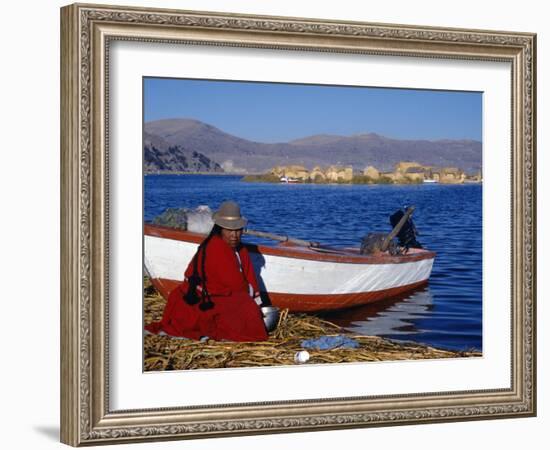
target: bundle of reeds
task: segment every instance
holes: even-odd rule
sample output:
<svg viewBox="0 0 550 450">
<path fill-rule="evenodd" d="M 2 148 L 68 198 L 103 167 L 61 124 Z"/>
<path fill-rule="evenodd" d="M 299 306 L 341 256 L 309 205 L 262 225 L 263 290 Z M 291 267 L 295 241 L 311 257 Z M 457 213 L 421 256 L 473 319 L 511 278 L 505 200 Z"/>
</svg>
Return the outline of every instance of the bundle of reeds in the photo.
<svg viewBox="0 0 550 450">
<path fill-rule="evenodd" d="M 337 348 L 330 350 L 308 350 L 310 358 L 307 364 L 343 363 L 402 360 L 451 358 L 481 356 L 479 352 L 453 352 L 416 344 L 400 343 L 373 336 L 364 336 L 347 333 L 338 326 L 312 315 L 300 314 L 292 314 L 285 310 L 280 315 L 278 326 L 270 335 L 268 341 L 244 343 L 208 341 L 204 342 L 149 334 L 144 337 L 144 369 L 148 371 L 270 366 L 285 365 L 295 365 L 295 353 L 304 350 L 301 345 L 303 340 L 326 336 L 333 336 L 345 334 L 359 343 L 359 348 Z M 144 284 L 144 318 L 145 324 L 161 319 L 166 302 L 145 277 Z"/>
</svg>

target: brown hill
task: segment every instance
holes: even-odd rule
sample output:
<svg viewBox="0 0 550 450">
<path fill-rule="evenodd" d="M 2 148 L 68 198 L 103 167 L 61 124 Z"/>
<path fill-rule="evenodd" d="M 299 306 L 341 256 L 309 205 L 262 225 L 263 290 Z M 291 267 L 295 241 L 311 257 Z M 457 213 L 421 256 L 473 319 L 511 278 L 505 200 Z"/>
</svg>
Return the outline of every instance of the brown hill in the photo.
<svg viewBox="0 0 550 450">
<path fill-rule="evenodd" d="M 223 172 L 223 169 L 218 164 L 199 152 L 184 148 L 179 145 L 172 145 L 162 138 L 158 136 L 147 133 L 144 134 L 144 173 L 150 173 L 183 172 Z"/>
<path fill-rule="evenodd" d="M 246 140 L 224 132 L 213 126 L 191 119 L 170 119 L 145 123 L 145 129 L 150 139 L 160 138 L 171 146 L 176 146 L 202 154 L 222 166 L 240 167 L 246 173 L 262 173 L 277 165 L 297 164 L 310 168 L 318 165 L 325 166 L 333 164 L 350 165 L 359 171 L 370 165 L 384 171 L 390 171 L 397 162 L 407 160 L 413 160 L 425 165 L 459 167 L 467 173 L 477 173 L 482 167 L 482 142 L 469 140 L 398 140 L 371 133 L 348 136 L 322 135 L 311 136 L 285 143 L 263 143 Z"/>
</svg>

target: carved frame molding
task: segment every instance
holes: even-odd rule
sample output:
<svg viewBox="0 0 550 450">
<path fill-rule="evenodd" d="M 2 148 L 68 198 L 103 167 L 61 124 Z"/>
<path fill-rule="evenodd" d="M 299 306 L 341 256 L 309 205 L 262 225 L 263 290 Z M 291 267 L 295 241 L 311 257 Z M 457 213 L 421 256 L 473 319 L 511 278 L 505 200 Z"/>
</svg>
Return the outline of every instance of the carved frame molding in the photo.
<svg viewBox="0 0 550 450">
<path fill-rule="evenodd" d="M 535 135 L 536 36 L 532 34 L 334 21 L 87 5 L 76 4 L 61 9 L 62 100 L 61 124 L 62 240 L 61 256 L 62 326 L 61 341 L 62 367 L 62 398 L 61 427 L 62 441 L 73 446 L 151 440 L 317 430 L 384 425 L 528 416 L 536 414 L 535 281 L 536 242 Z M 128 40 L 258 48 L 441 58 L 506 61 L 512 66 L 512 231 L 512 387 L 508 389 L 365 398 L 315 400 L 120 412 L 111 412 L 108 407 L 108 265 L 108 113 L 107 108 L 109 47 L 112 40 Z"/>
</svg>

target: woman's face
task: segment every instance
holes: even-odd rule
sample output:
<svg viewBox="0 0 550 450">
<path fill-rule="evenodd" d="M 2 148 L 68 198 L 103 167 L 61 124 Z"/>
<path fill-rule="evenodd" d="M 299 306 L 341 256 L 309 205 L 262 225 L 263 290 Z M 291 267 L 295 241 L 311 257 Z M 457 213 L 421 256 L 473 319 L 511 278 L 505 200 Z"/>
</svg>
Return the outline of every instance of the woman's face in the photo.
<svg viewBox="0 0 550 450">
<path fill-rule="evenodd" d="M 243 232 L 243 229 L 233 230 L 222 228 L 221 232 L 221 236 L 224 241 L 231 247 L 234 248 L 238 247 L 241 241 L 241 237 Z"/>
</svg>

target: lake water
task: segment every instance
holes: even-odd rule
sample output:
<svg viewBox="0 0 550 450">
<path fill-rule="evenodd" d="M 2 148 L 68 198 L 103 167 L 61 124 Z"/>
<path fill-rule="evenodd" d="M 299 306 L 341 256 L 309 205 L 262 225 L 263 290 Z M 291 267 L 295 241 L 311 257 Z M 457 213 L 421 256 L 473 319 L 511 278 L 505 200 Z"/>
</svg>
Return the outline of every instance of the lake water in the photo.
<svg viewBox="0 0 550 450">
<path fill-rule="evenodd" d="M 287 185 L 242 182 L 238 176 L 167 175 L 147 175 L 144 184 L 144 221 L 150 221 L 169 207 L 193 208 L 204 204 L 216 209 L 222 201 L 230 199 L 239 202 L 243 213 L 249 220 L 249 228 L 334 245 L 359 245 L 362 237 L 371 232 L 390 232 L 389 215 L 401 207 L 412 205 L 416 207 L 413 218 L 419 233 L 418 239 L 423 246 L 437 253 L 429 285 L 410 294 L 364 307 L 333 313 L 324 317 L 356 333 L 375 335 L 397 340 L 412 341 L 447 349 L 464 350 L 471 349 L 482 350 L 482 186 L 477 184 L 453 185 L 424 184 L 418 185 L 311 185 L 307 184 Z"/>
</svg>

